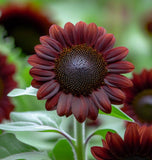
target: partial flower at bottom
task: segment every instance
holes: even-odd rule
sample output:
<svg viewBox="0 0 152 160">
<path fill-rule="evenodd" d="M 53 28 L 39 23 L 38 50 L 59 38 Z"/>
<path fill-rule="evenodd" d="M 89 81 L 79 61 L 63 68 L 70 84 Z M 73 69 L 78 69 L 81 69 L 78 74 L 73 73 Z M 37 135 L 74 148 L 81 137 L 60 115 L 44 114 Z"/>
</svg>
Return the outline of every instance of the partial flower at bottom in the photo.
<svg viewBox="0 0 152 160">
<path fill-rule="evenodd" d="M 126 131 L 125 130 L 124 140 L 116 133 L 114 133 L 108 132 L 106 136 L 106 140 L 103 140 L 103 147 L 95 146 L 91 148 L 91 151 L 96 160 L 152 160 L 152 126 L 149 127 L 145 126 L 140 127 L 136 124 L 133 123 L 128 125 Z"/>
<path fill-rule="evenodd" d="M 9 98 L 8 96 L 7 98 L 7 95 L 10 91 L 16 87 L 17 87 L 17 83 L 14 81 L 13 76 L 15 72 L 15 65 L 11 64 L 7 64 L 7 58 L 4 54 L 3 56 L 0 52 L 0 122 L 5 119 L 9 119 L 9 115 L 12 110 L 13 112 L 14 106 L 11 102 Z"/>
<path fill-rule="evenodd" d="M 131 117 L 138 123 L 141 125 L 152 125 L 152 69 L 150 70 L 148 70 L 144 69 L 141 73 L 137 74 L 133 73 L 133 78 L 130 80 L 133 82 L 133 86 L 126 89 L 125 90 L 126 99 L 125 99 L 123 108 L 122 109 L 123 111 Z"/>
<path fill-rule="evenodd" d="M 49 31 L 50 35 L 40 37 L 41 44 L 35 47 L 36 54 L 29 57 L 28 61 L 33 67 L 30 71 L 31 76 L 33 77 L 32 86 L 39 89 L 37 95 L 38 99 L 46 99 L 46 110 L 52 110 L 56 109 L 59 116 L 70 116 L 72 113 L 79 122 L 83 122 L 87 117 L 94 121 L 97 118 L 99 109 L 107 113 L 111 113 L 111 103 L 116 104 L 122 104 L 125 98 L 122 88 L 133 86 L 131 80 L 119 74 L 131 72 L 134 68 L 133 64 L 127 61 L 123 60 L 128 55 L 128 49 L 124 47 L 113 48 L 115 41 L 113 34 L 107 34 L 104 28 L 98 27 L 93 23 L 87 25 L 85 22 L 79 22 L 75 25 L 68 23 L 65 24 L 64 28 L 62 28 L 57 25 L 52 25 Z"/>
</svg>

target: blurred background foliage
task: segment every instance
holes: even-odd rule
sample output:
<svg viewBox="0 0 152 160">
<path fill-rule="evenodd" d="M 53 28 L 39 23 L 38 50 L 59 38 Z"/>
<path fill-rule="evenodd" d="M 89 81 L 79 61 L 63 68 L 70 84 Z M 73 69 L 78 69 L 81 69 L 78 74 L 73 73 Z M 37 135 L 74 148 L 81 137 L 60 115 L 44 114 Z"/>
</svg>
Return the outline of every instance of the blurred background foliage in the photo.
<svg viewBox="0 0 152 160">
<path fill-rule="evenodd" d="M 84 21 L 89 24 L 93 22 L 100 26 L 104 27 L 107 31 L 107 33 L 111 33 L 115 35 L 116 41 L 115 47 L 118 46 L 126 46 L 130 51 L 126 59 L 131 62 L 136 66 L 134 72 L 139 73 L 144 68 L 148 69 L 152 68 L 152 7 L 152 0 L 131 0 L 133 1 L 125 0 L 0 0 L 0 8 L 10 3 L 18 4 L 20 3 L 25 4 L 30 3 L 41 9 L 42 12 L 47 15 L 50 20 L 63 27 L 66 22 L 70 22 L 75 23 L 79 21 Z M 14 78 L 18 83 L 18 88 L 24 88 L 29 87 L 32 79 L 29 74 L 30 66 L 27 62 L 28 56 L 21 56 L 23 52 L 21 48 L 15 46 L 14 39 L 13 37 L 7 37 L 7 32 L 1 24 L 0 29 L 0 51 L 4 54 L 8 55 L 8 59 L 9 63 L 13 63 L 16 65 L 17 71 Z M 36 97 L 28 96 L 22 96 L 13 98 L 12 99 L 15 106 L 15 111 L 21 112 L 22 111 L 45 110 L 45 106 L 44 101 L 38 101 Z M 116 119 L 108 118 L 108 122 L 104 116 L 103 117 L 102 122 L 103 126 L 109 126 L 114 129 L 118 128 L 119 131 L 123 133 L 122 124 Z M 28 138 L 30 139 L 31 135 L 25 137 L 26 133 L 17 133 L 19 138 L 26 142 Z M 116 125 L 111 125 L 110 121 L 115 121 L 119 122 Z M 47 142 L 46 147 L 43 143 L 45 149 L 50 147 Z M 29 144 L 35 143 L 31 139 Z M 96 143 L 98 141 L 92 140 L 92 143 Z M 131 73 L 126 76 L 131 77 Z M 39 137 L 38 133 L 36 137 Z M 114 126 L 118 125 L 119 127 Z M 0 11 L 0 15 L 2 14 Z"/>
</svg>

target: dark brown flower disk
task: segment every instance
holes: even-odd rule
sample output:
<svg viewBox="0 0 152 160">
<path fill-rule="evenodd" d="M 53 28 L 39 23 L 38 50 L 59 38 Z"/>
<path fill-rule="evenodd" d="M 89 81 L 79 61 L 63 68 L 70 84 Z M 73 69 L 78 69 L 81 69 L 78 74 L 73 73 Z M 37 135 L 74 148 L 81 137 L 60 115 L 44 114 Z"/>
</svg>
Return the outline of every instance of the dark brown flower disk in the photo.
<svg viewBox="0 0 152 160">
<path fill-rule="evenodd" d="M 44 36 L 40 37 L 41 44 L 35 47 L 36 54 L 29 57 L 28 62 L 33 66 L 30 73 L 33 78 L 32 82 L 32 86 L 39 89 L 37 95 L 38 99 L 46 99 L 46 110 L 52 110 L 56 109 L 59 116 L 70 116 L 72 113 L 79 122 L 83 122 L 87 118 L 94 120 L 97 118 L 99 109 L 107 113 L 111 113 L 111 103 L 116 104 L 122 104 L 125 98 L 125 96 L 122 90 L 124 88 L 132 86 L 132 81 L 120 74 L 131 72 L 134 68 L 133 64 L 124 60 L 128 53 L 128 49 L 124 47 L 113 48 L 115 41 L 113 34 L 107 34 L 104 28 L 98 27 L 93 23 L 87 24 L 83 22 L 79 22 L 76 24 L 68 23 L 62 28 L 57 25 L 51 25 L 49 32 L 50 36 Z"/>
</svg>

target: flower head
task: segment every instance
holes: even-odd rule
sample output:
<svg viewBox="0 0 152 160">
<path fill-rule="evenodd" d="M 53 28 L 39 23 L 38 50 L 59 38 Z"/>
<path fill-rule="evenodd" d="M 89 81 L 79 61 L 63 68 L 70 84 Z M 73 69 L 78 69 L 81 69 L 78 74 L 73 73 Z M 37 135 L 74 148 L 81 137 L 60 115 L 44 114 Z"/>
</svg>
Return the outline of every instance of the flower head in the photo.
<svg viewBox="0 0 152 160">
<path fill-rule="evenodd" d="M 114 133 L 108 132 L 106 136 L 106 140 L 103 140 L 103 147 L 93 146 L 91 149 L 91 151 L 94 157 L 98 160 L 151 160 L 152 158 L 152 127 L 150 127 L 144 126 L 140 127 L 136 124 L 133 123 L 133 124 L 128 125 L 126 131 L 125 130 L 124 140 L 116 133 Z"/>
<path fill-rule="evenodd" d="M 13 76 L 15 72 L 15 66 L 12 64 L 8 64 L 6 63 L 7 57 L 1 54 L 0 55 L 0 121 L 1 123 L 3 119 L 9 119 L 9 115 L 12 110 L 14 109 L 14 105 L 12 104 L 10 100 L 7 96 L 8 93 L 17 86 L 17 83 L 13 80 Z"/>
<path fill-rule="evenodd" d="M 126 89 L 125 90 L 126 98 L 124 102 L 124 106 L 123 106 L 122 110 L 131 117 L 137 122 L 141 125 L 145 124 L 150 125 L 152 124 L 152 68 L 151 70 L 147 70 L 145 69 L 139 74 L 133 74 L 133 78 L 131 79 L 133 83 L 133 86 Z"/>
<path fill-rule="evenodd" d="M 122 59 L 128 54 L 128 49 L 124 47 L 111 48 L 114 46 L 115 39 L 112 34 L 107 34 L 104 28 L 98 27 L 93 23 L 88 25 L 83 22 L 79 22 L 75 25 L 68 23 L 65 24 L 64 29 L 56 25 L 52 25 L 49 30 L 50 36 L 42 36 L 40 39 L 41 44 L 35 47 L 36 54 L 29 57 L 28 61 L 33 67 L 30 71 L 31 76 L 33 77 L 32 86 L 39 89 L 37 95 L 38 99 L 47 99 L 46 105 L 46 109 L 49 110 L 57 109 L 57 114 L 61 116 L 65 115 L 69 117 L 72 113 L 79 122 L 83 122 L 87 117 L 93 120 L 97 118 L 99 109 L 107 113 L 111 113 L 111 103 L 117 104 L 121 104 L 125 98 L 125 96 L 121 89 L 132 85 L 132 83 L 129 79 L 119 74 L 123 73 L 127 73 L 133 70 L 134 66 L 130 63 Z"/>
<path fill-rule="evenodd" d="M 34 52 L 34 47 L 38 42 L 39 44 L 39 37 L 43 35 L 48 34 L 48 30 L 51 24 L 52 25 L 53 24 L 41 11 L 40 9 L 35 7 L 35 6 L 30 4 L 26 5 L 12 4 L 8 4 L 8 5 L 1 7 L 1 10 L 2 14 L 0 18 L 0 25 L 3 25 L 6 30 L 8 34 L 8 36 L 12 36 L 15 40 L 15 44 L 16 46 L 21 48 L 24 54 L 25 53 L 27 55 L 33 54 Z"/>
</svg>

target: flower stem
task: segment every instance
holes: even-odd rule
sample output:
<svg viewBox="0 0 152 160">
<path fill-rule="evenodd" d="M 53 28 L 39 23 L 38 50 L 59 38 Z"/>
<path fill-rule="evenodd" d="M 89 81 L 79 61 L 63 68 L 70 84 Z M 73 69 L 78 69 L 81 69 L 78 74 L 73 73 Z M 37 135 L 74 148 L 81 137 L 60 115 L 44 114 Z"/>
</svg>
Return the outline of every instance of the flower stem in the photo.
<svg viewBox="0 0 152 160">
<path fill-rule="evenodd" d="M 79 123 L 74 117 L 74 132 L 75 130 L 74 134 L 75 133 L 76 144 L 75 148 L 76 146 L 76 152 L 77 160 L 85 160 L 85 146 L 84 142 L 85 134 L 85 123 Z"/>
</svg>

